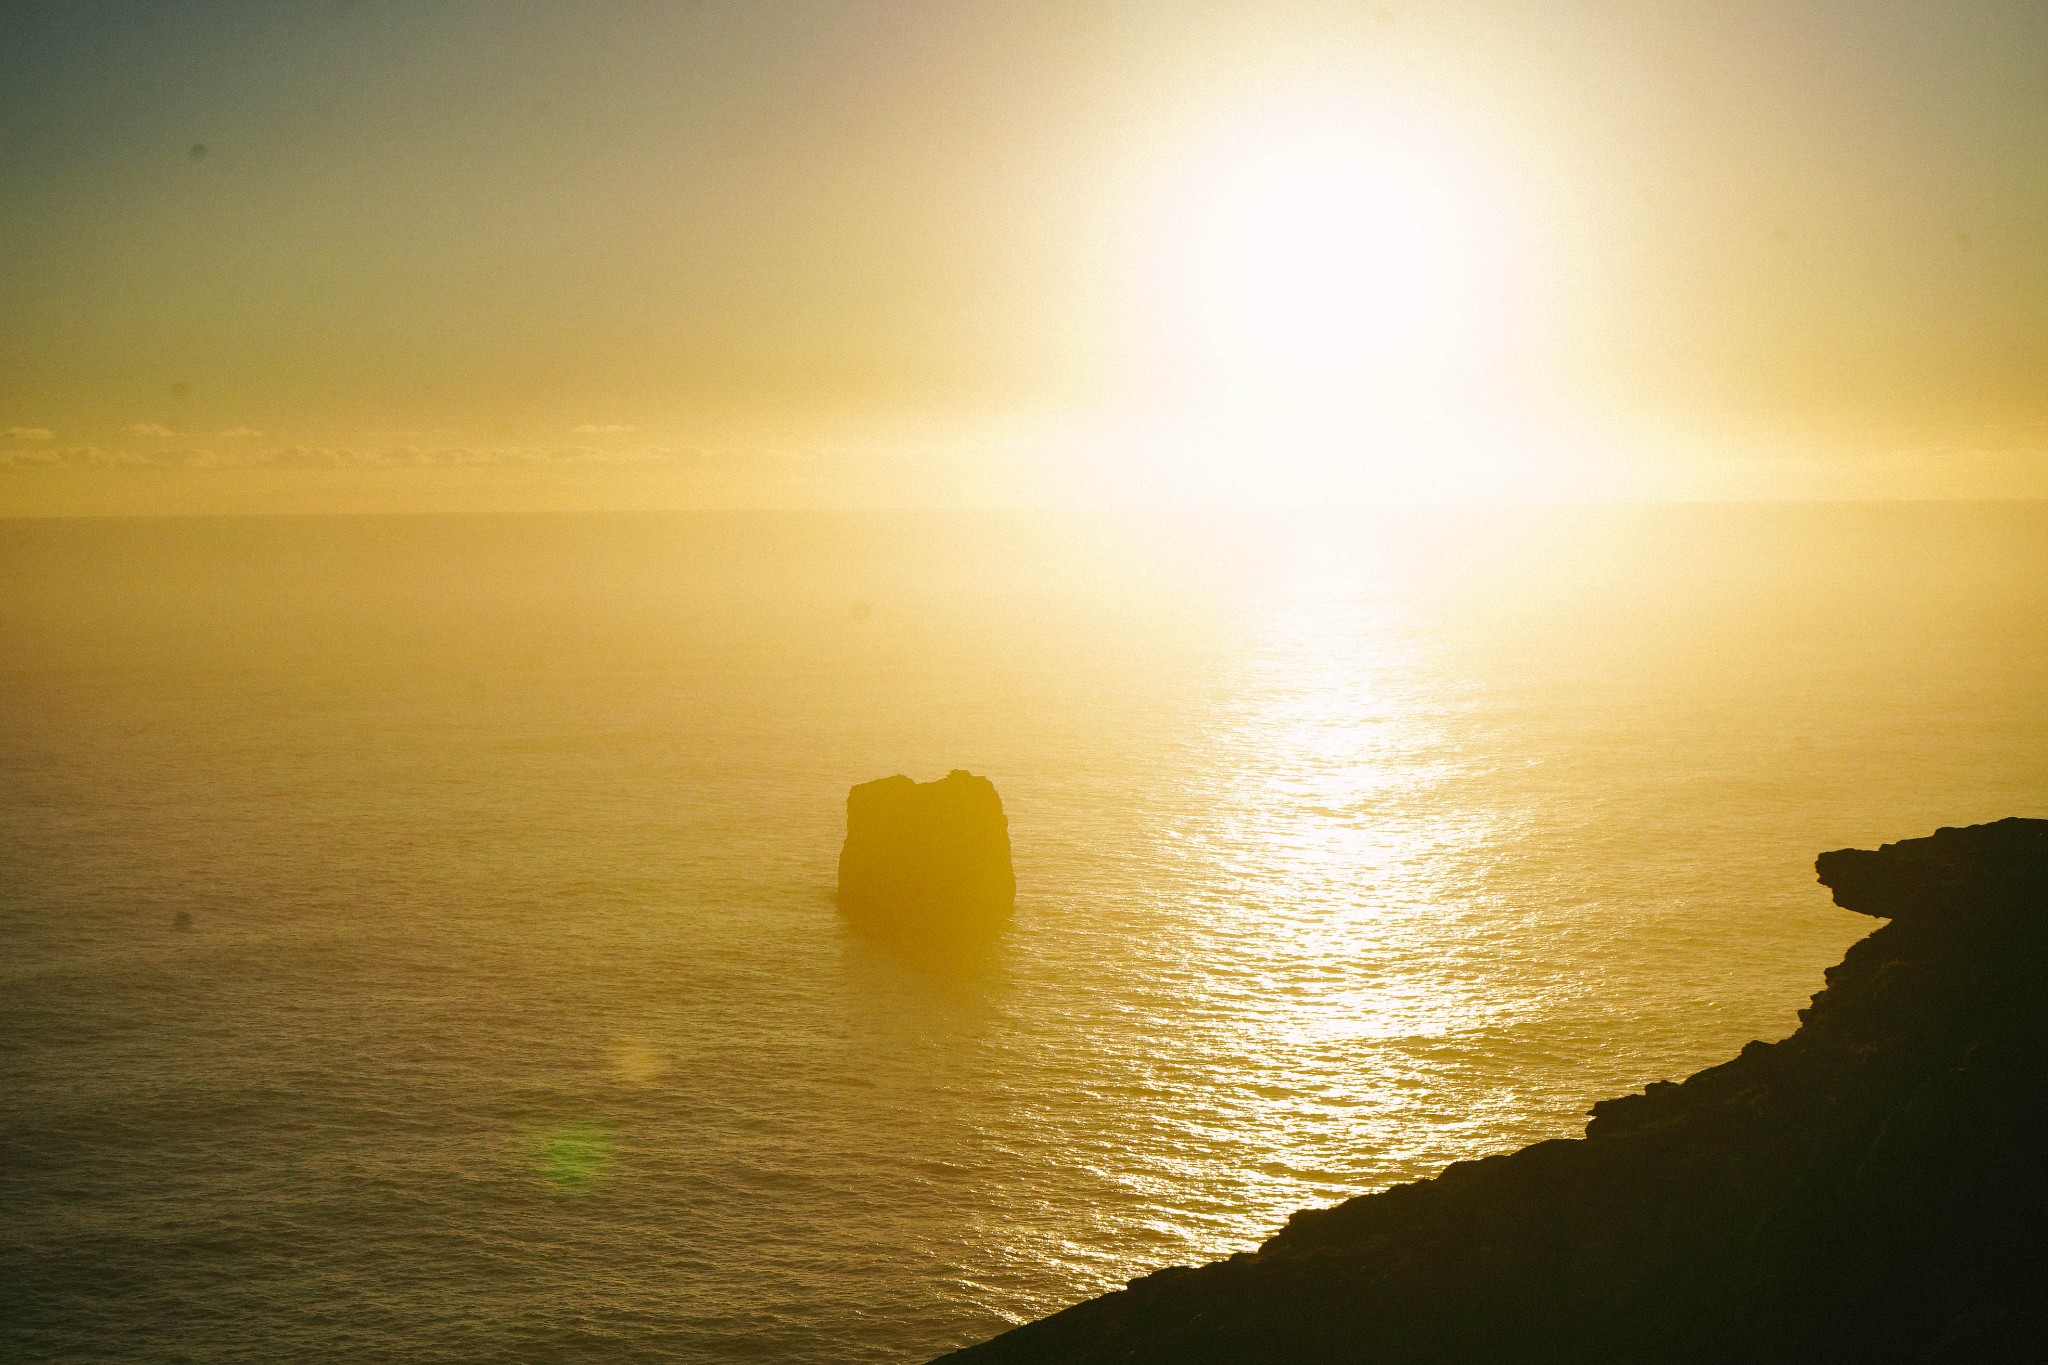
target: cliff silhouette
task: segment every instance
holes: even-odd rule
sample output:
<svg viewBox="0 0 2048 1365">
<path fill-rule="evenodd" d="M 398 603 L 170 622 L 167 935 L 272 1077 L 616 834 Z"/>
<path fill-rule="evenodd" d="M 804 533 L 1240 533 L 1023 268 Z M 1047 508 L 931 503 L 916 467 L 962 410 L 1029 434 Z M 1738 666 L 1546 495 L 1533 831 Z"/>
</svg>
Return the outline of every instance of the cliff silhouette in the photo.
<svg viewBox="0 0 2048 1365">
<path fill-rule="evenodd" d="M 2048 1360 L 2048 898 L 2048 820 L 2010 819 L 1882 846 L 1820 855 L 1816 869 L 1840 906 L 1890 920 L 1850 948 L 1785 1041 L 1751 1043 L 1724 1065 L 1595 1106 L 1585 1134 L 1450 1167 L 1437 1177 L 1299 1214 L 1258 1250 L 1199 1268 L 1174 1267 L 942 1359 L 955 1365 L 1115 1362 L 1234 1365 L 1268 1362 L 1967 1362 Z"/>
</svg>

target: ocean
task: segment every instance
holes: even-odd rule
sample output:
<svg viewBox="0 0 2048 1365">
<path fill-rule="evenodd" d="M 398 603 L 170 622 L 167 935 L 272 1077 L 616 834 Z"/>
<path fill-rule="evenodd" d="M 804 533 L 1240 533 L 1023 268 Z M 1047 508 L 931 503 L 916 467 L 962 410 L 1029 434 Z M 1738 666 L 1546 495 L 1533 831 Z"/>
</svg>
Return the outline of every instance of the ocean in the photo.
<svg viewBox="0 0 2048 1365">
<path fill-rule="evenodd" d="M 1289 1214 L 1579 1128 L 1591 1102 L 1728 1058 L 1749 1038 L 1778 1038 L 1867 919 L 1832 907 L 1810 870 L 1815 853 L 2048 808 L 2048 505 L 1932 502 L 1163 515 L 858 512 L 6 521 L 0 540 L 0 1355 L 12 1360 L 914 1362 L 1157 1269 L 1253 1247 Z M 896 771 L 927 780 L 957 767 L 990 776 L 1009 810 L 1020 891 L 1015 924 L 984 954 L 922 960 L 849 932 L 831 901 L 846 788 Z"/>
</svg>

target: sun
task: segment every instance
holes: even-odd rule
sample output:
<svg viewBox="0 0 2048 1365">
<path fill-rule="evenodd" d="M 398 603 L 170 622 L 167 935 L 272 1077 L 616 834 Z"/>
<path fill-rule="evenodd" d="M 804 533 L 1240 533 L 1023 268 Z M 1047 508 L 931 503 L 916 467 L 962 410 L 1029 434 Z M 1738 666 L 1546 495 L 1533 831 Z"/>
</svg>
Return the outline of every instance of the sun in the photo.
<svg viewBox="0 0 2048 1365">
<path fill-rule="evenodd" d="M 1131 347 L 1150 357 L 1153 415 L 1174 431 L 1160 477 L 1191 478 L 1198 443 L 1220 483 L 1309 496 L 1336 483 L 1384 484 L 1403 464 L 1467 439 L 1472 416 L 1501 391 L 1500 362 L 1514 322 L 1517 272 L 1524 268 L 1522 225 L 1506 176 L 1456 129 L 1411 112 L 1350 105 L 1274 106 L 1211 117 L 1158 151 L 1142 182 L 1126 267 L 1138 293 Z"/>
<path fill-rule="evenodd" d="M 1165 200 L 1161 286 L 1186 343 L 1230 366 L 1315 377 L 1370 369 L 1442 350 L 1484 328 L 1484 305 L 1508 228 L 1471 166 L 1423 129 L 1355 114 L 1290 112 L 1233 127 L 1194 150 Z"/>
</svg>

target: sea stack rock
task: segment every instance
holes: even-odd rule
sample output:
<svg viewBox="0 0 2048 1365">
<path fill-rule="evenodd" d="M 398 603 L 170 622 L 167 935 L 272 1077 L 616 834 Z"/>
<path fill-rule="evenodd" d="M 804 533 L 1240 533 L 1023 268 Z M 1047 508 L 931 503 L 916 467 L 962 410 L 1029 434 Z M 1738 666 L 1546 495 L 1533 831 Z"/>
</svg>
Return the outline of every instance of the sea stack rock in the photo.
<svg viewBox="0 0 2048 1365">
<path fill-rule="evenodd" d="M 1015 885 L 1006 815 L 991 780 L 956 769 L 943 779 L 920 784 L 901 774 L 853 786 L 847 799 L 847 831 L 839 862 L 838 902 L 847 917 L 869 927 L 931 933 L 986 931 L 1004 923 L 1014 908 Z"/>
</svg>

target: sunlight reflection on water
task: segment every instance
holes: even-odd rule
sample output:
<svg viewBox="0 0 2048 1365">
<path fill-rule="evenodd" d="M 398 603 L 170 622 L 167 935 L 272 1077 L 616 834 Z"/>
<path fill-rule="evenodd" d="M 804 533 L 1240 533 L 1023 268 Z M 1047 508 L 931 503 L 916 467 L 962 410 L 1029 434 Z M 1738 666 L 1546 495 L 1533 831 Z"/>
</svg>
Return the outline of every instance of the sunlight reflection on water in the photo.
<svg viewBox="0 0 2048 1365">
<path fill-rule="evenodd" d="M 1154 1269 L 1252 1246 L 1295 1210 L 1576 1128 L 1590 1100 L 1721 1059 L 1751 1036 L 1780 1034 L 1861 922 L 1810 886 L 1814 851 L 2039 808 L 2048 789 L 2043 717 L 2048 528 L 2040 511 L 1662 510 L 1516 525 L 1372 526 L 1142 551 L 1010 519 L 655 517 L 0 527 L 21 592 L 0 601 L 0 664 L 25 705 L 6 713 L 0 833 L 5 909 L 4 1265 L 22 1307 L 0 1339 L 14 1354 L 270 1360 L 294 1352 L 393 1358 L 877 1362 L 918 1358 Z M 830 907 L 845 787 L 894 770 L 929 778 L 959 765 L 996 777 L 1017 841 L 1020 914 L 1006 938 L 969 957 L 911 960 L 848 933 Z"/>
</svg>

